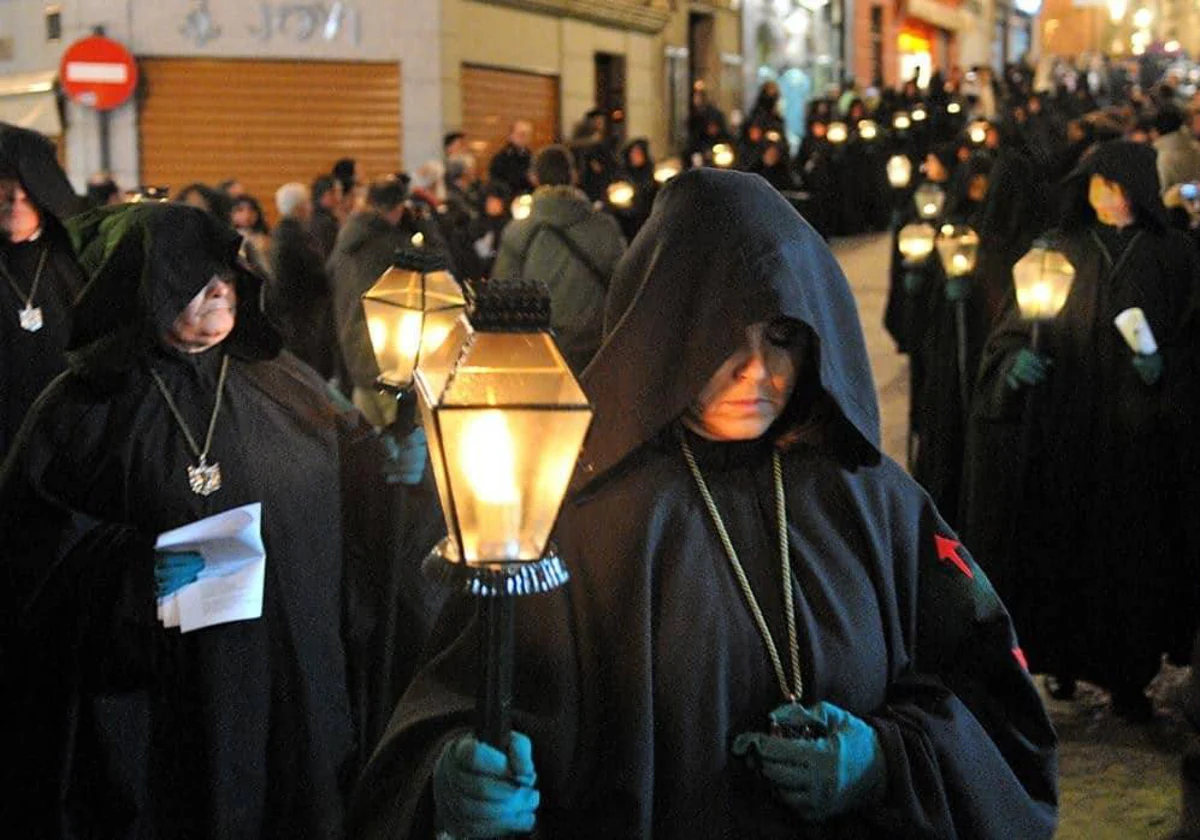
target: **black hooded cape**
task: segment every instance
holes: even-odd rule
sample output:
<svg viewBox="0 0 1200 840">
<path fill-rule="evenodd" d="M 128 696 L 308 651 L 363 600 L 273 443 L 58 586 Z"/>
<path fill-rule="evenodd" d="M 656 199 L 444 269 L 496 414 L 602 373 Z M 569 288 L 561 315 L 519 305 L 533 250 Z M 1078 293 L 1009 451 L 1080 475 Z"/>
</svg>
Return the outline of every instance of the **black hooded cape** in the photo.
<svg viewBox="0 0 1200 840">
<path fill-rule="evenodd" d="M 0 122 L 0 175 L 16 176 L 42 217 L 42 234 L 34 241 L 12 243 L 0 236 L 0 464 L 10 448 L 26 412 L 45 386 L 65 368 L 63 353 L 68 339 L 70 306 L 85 280 L 76 264 L 62 222 L 79 211 L 79 201 L 58 164 L 52 142 L 38 133 Z M 41 309 L 44 325 L 34 333 L 21 328 L 19 316 L 32 289 L 44 256 L 45 261 L 31 305 Z"/>
<path fill-rule="evenodd" d="M 542 797 L 537 833 L 544 838 L 1050 837 L 1055 819 L 1055 737 L 1018 653 L 1008 618 L 985 580 L 913 481 L 878 452 L 878 414 L 867 358 L 849 287 L 822 239 L 763 180 L 738 173 L 692 170 L 665 185 L 650 219 L 616 272 L 607 302 L 606 341 L 582 378 L 597 411 L 574 493 L 560 520 L 557 541 L 573 575 L 566 588 L 517 603 L 516 728 L 531 735 Z M 765 650 L 671 431 L 679 415 L 744 337 L 744 326 L 776 316 L 795 318 L 812 330 L 818 347 L 800 387 L 804 404 L 824 404 L 824 434 L 803 439 L 782 454 L 806 704 L 828 699 L 867 719 L 879 732 L 889 767 L 888 791 L 880 804 L 821 825 L 803 824 L 728 752 L 737 733 L 766 728 L 766 714 L 783 700 Z M 431 771 L 443 745 L 472 724 L 477 634 L 470 602 L 459 599 L 441 616 L 431 661 L 410 687 L 356 791 L 350 831 L 359 838 L 425 838 L 433 829 Z M 771 438 L 737 444 L 706 444 L 695 438 L 693 445 L 776 640 L 785 639 L 771 474 Z"/>
<path fill-rule="evenodd" d="M 405 567 L 388 556 L 389 538 L 364 530 L 390 515 L 409 525 L 416 558 L 437 538 L 420 534 L 421 523 L 439 520 L 435 506 L 426 520 L 381 497 L 378 441 L 357 415 L 337 412 L 310 371 L 290 355 L 278 356 L 279 340 L 258 309 L 260 282 L 236 262 L 239 236 L 201 211 L 181 205 L 140 204 L 94 211 L 70 226 L 91 280 L 80 299 L 70 347 L 70 369 L 50 386 L 32 410 L 0 479 L 0 634 L 7 684 L 24 689 L 25 713 L 5 718 L 7 827 L 28 837 L 181 838 L 275 837 L 336 838 L 343 836 L 343 796 L 407 677 L 396 656 L 415 656 L 411 626 L 402 626 Z M 183 633 L 157 623 L 152 568 L 155 535 L 191 521 L 251 502 L 262 502 L 267 563 L 262 617 Z M 235 330 L 216 348 L 191 356 L 165 347 L 157 338 L 214 274 L 235 275 L 240 304 Z M 195 461 L 149 371 L 158 371 L 189 427 L 203 439 L 224 355 L 229 357 L 228 377 L 210 451 L 222 470 L 223 486 L 208 498 L 191 493 L 184 468 Z"/>
<path fill-rule="evenodd" d="M 1103 144 L 1083 162 L 1066 188 L 1075 212 L 1066 218 L 1059 242 L 1077 271 L 1069 296 L 1059 317 L 1041 328 L 1040 350 L 1054 362 L 1044 385 L 1013 392 L 1004 381 L 1019 350 L 1030 345 L 1030 325 L 1022 321 L 1014 297 L 988 340 L 982 359 L 968 443 L 964 530 L 1014 616 L 1034 669 L 1090 679 L 1106 687 L 1139 692 L 1157 672 L 1162 652 L 1186 652 L 1196 617 L 1196 561 L 1181 548 L 1181 492 L 1187 477 L 1184 427 L 1194 415 L 1195 339 L 1182 330 L 1199 277 L 1195 249 L 1184 235 L 1166 229 L 1152 149 L 1123 140 Z M 1112 322 L 1117 313 L 1134 306 L 1143 308 L 1164 359 L 1164 373 L 1157 384 L 1146 385 L 1131 366 L 1131 351 Z M 1097 222 L 1086 201 L 1088 179 L 1094 172 L 1122 185 L 1134 206 L 1136 222 L 1121 231 Z"/>
</svg>

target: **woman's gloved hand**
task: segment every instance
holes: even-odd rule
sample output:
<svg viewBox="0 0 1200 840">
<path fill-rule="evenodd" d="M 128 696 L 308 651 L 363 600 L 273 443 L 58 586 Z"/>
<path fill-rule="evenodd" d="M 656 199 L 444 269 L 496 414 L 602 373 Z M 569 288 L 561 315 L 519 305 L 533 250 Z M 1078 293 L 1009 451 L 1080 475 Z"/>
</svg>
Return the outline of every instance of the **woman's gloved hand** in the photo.
<svg viewBox="0 0 1200 840">
<path fill-rule="evenodd" d="M 1010 389 L 1015 391 L 1025 386 L 1037 386 L 1046 380 L 1052 361 L 1046 356 L 1027 348 L 1022 348 L 1017 354 L 1011 367 L 1006 375 L 1006 384 Z"/>
<path fill-rule="evenodd" d="M 187 551 L 155 551 L 154 573 L 156 588 L 156 597 L 160 599 L 174 593 L 182 587 L 195 581 L 198 577 L 199 572 L 203 570 L 205 563 L 203 556 L 197 552 Z"/>
<path fill-rule="evenodd" d="M 1153 385 L 1157 383 L 1163 374 L 1163 358 L 1158 352 L 1150 354 L 1135 354 L 1131 361 L 1136 372 L 1146 385 Z"/>
<path fill-rule="evenodd" d="M 390 484 L 416 485 L 420 483 L 424 472 L 426 456 L 428 450 L 426 434 L 422 426 L 418 426 L 399 438 L 392 432 L 381 433 L 381 439 L 387 452 L 387 459 L 385 463 L 385 479 Z"/>
<path fill-rule="evenodd" d="M 823 821 L 867 803 L 885 794 L 887 774 L 886 762 L 877 733 L 869 724 L 835 705 L 823 701 L 810 708 L 788 703 L 771 714 L 783 732 L 807 729 L 814 737 L 793 737 L 759 732 L 743 733 L 734 740 L 733 751 L 772 784 L 778 797 L 806 820 Z"/>
<path fill-rule="evenodd" d="M 541 794 L 535 789 L 536 775 L 532 759 L 532 744 L 526 735 L 513 731 L 507 756 L 488 744 L 479 741 L 472 735 L 464 735 L 448 743 L 435 764 L 433 778 L 433 790 L 439 828 L 458 838 L 489 838 L 532 831 Z"/>
</svg>

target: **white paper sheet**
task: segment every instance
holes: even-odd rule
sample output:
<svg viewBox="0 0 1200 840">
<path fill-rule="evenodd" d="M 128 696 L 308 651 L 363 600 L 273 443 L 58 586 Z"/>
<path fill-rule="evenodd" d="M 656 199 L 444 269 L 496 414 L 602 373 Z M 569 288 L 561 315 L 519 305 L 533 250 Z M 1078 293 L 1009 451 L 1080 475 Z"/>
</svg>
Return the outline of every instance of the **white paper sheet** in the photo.
<svg viewBox="0 0 1200 840">
<path fill-rule="evenodd" d="M 1157 352 L 1157 342 L 1141 308 L 1133 307 L 1123 311 L 1116 316 L 1114 323 L 1132 350 L 1136 353 L 1147 355 Z"/>
<path fill-rule="evenodd" d="M 261 618 L 266 556 L 261 534 L 261 503 L 253 503 L 197 521 L 160 535 L 155 549 L 198 552 L 206 563 L 195 581 L 158 601 L 158 618 L 167 627 L 177 627 L 186 632 L 223 623 Z"/>
</svg>

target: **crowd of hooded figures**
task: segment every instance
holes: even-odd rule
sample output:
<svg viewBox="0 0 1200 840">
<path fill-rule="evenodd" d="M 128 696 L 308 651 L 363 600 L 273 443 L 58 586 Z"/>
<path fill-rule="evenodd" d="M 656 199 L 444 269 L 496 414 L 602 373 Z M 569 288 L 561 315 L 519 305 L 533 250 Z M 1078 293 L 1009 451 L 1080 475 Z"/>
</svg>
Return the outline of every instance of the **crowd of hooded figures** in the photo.
<svg viewBox="0 0 1200 840">
<path fill-rule="evenodd" d="M 362 370 L 340 392 L 295 353 L 269 303 L 278 294 L 226 219 L 181 202 L 119 203 L 82 212 L 45 138 L 0 126 L 0 458 L 0 718 L 6 750 L 0 816 L 16 836 L 43 838 L 462 838 L 534 833 L 543 838 L 1052 837 L 1058 817 L 1057 739 L 1030 672 L 1049 674 L 1060 697 L 1082 678 L 1110 690 L 1117 713 L 1139 721 L 1153 713 L 1144 691 L 1164 655 L 1183 658 L 1195 624 L 1195 422 L 1200 365 L 1194 311 L 1198 264 L 1192 220 L 1200 215 L 1173 178 L 1197 146 L 1169 87 L 1154 90 L 1151 145 L 1134 139 L 1133 105 L 1072 114 L 1064 102 L 1016 89 L 976 138 L 969 129 L 977 105 L 935 86 L 907 104 L 909 122 L 848 107 L 850 137 L 834 141 L 815 106 L 805 161 L 879 141 L 922 173 L 906 186 L 887 187 L 881 155 L 839 188 L 881 225 L 906 226 L 912 194 L 926 179 L 944 190 L 936 224 L 970 224 L 981 240 L 974 274 L 954 284 L 932 259 L 917 278 L 896 258 L 886 326 L 912 362 L 912 439 L 908 472 L 881 451 L 879 410 L 854 297 L 822 234 L 840 231 L 849 209 L 811 225 L 797 209 L 835 213 L 821 192 L 700 160 L 662 184 L 626 246 L 614 221 L 592 221 L 598 238 L 616 232 L 609 269 L 587 272 L 596 335 L 585 358 L 570 359 L 595 416 L 553 536 L 571 574 L 564 588 L 523 599 L 516 613 L 511 733 L 493 744 L 475 733 L 482 625 L 473 599 L 449 594 L 421 574 L 422 560 L 447 531 L 424 441 L 372 386 L 366 322 L 349 311 L 379 267 L 365 257 L 371 227 L 406 219 L 395 180 L 373 187 L 364 217 L 338 232 L 331 259 L 333 330 Z M 258 506 L 264 561 L 260 614 L 188 631 L 164 625 L 162 607 L 212 571 L 204 552 L 166 547 L 170 531 L 246 505 Z M 1062 312 L 1033 333 L 1012 292 L 1013 265 L 1042 237 L 1068 257 L 1076 275 Z M 532 160 L 535 206 L 573 203 L 579 177 L 561 146 Z M 1132 352 L 1112 319 L 1139 306 L 1157 342 L 1153 352 Z M 544 268 L 552 302 L 566 273 Z"/>
</svg>

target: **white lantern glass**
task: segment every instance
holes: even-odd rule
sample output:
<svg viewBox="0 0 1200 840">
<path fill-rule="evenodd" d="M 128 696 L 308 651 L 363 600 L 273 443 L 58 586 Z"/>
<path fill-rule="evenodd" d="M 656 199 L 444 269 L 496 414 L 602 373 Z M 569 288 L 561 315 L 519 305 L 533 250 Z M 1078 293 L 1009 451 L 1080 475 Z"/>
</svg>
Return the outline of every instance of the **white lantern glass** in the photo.
<svg viewBox="0 0 1200 840">
<path fill-rule="evenodd" d="M 903 154 L 890 157 L 886 165 L 886 172 L 889 183 L 893 188 L 900 189 L 907 187 L 911 183 L 912 171 L 912 161 L 908 156 Z"/>
<path fill-rule="evenodd" d="M 664 184 L 679 174 L 681 168 L 681 164 L 678 159 L 674 158 L 662 162 L 656 168 L 654 172 L 654 179 L 660 185 Z"/>
<path fill-rule="evenodd" d="M 626 181 L 615 181 L 607 187 L 606 193 L 609 204 L 618 208 L 625 209 L 632 206 L 635 195 L 635 189 L 633 185 Z"/>
<path fill-rule="evenodd" d="M 926 182 L 916 189 L 913 198 L 915 207 L 919 217 L 924 220 L 932 220 L 941 215 L 945 201 L 945 192 L 941 187 L 931 182 Z"/>
<path fill-rule="evenodd" d="M 913 122 L 924 122 L 927 118 L 927 113 L 924 108 L 918 107 L 911 112 L 911 118 Z"/>
<path fill-rule="evenodd" d="M 977 121 L 972 123 L 968 129 L 968 136 L 971 142 L 976 145 L 982 145 L 986 140 L 989 126 L 986 121 Z"/>
<path fill-rule="evenodd" d="M 827 139 L 834 144 L 840 144 L 845 142 L 848 137 L 848 130 L 845 122 L 834 122 L 829 124 L 827 132 Z"/>
<path fill-rule="evenodd" d="M 443 269 L 427 273 L 401 264 L 390 267 L 363 296 L 362 303 L 372 346 L 379 369 L 379 382 L 386 386 L 403 389 L 411 386 L 415 369 L 422 359 L 441 344 L 462 312 L 465 304 L 460 287 L 453 277 Z"/>
<path fill-rule="evenodd" d="M 542 558 L 592 417 L 590 405 L 548 332 L 491 332 L 475 330 L 464 316 L 459 318 L 446 341 L 423 362 L 416 375 L 423 421 L 429 440 L 434 474 L 453 547 L 467 565 L 486 566 L 499 563 L 536 562 Z"/>
<path fill-rule="evenodd" d="M 953 278 L 961 278 L 973 272 L 976 264 L 979 244 L 979 235 L 967 225 L 953 226 L 943 226 L 937 239 L 936 244 L 946 275 Z"/>
<path fill-rule="evenodd" d="M 947 113 L 956 115 L 961 112 L 961 105 L 956 102 L 952 102 L 947 105 Z"/>
<path fill-rule="evenodd" d="M 712 158 L 714 166 L 721 168 L 728 168 L 732 167 L 735 161 L 735 155 L 732 147 L 728 144 L 722 143 L 718 143 L 712 147 Z"/>
<path fill-rule="evenodd" d="M 1018 306 L 1024 319 L 1034 321 L 1048 320 L 1056 317 L 1064 305 L 1070 292 L 1075 275 L 1075 268 L 1061 251 L 1037 243 L 1013 267 L 1014 284 Z"/>
<path fill-rule="evenodd" d="M 864 140 L 870 141 L 875 139 L 878 134 L 878 126 L 873 120 L 861 120 L 858 124 L 857 128 L 859 136 Z"/>
<path fill-rule="evenodd" d="M 514 220 L 522 220 L 528 218 L 532 210 L 533 197 L 529 194 L 524 194 L 514 199 L 510 207 L 512 216 Z"/>
<path fill-rule="evenodd" d="M 913 223 L 901 228 L 898 234 L 898 247 L 906 267 L 914 267 L 923 263 L 930 255 L 934 251 L 936 232 L 932 225 L 925 223 Z"/>
<path fill-rule="evenodd" d="M 911 126 L 911 116 L 906 112 L 899 112 L 893 116 L 892 125 L 895 130 L 900 131 L 908 130 Z"/>
</svg>

